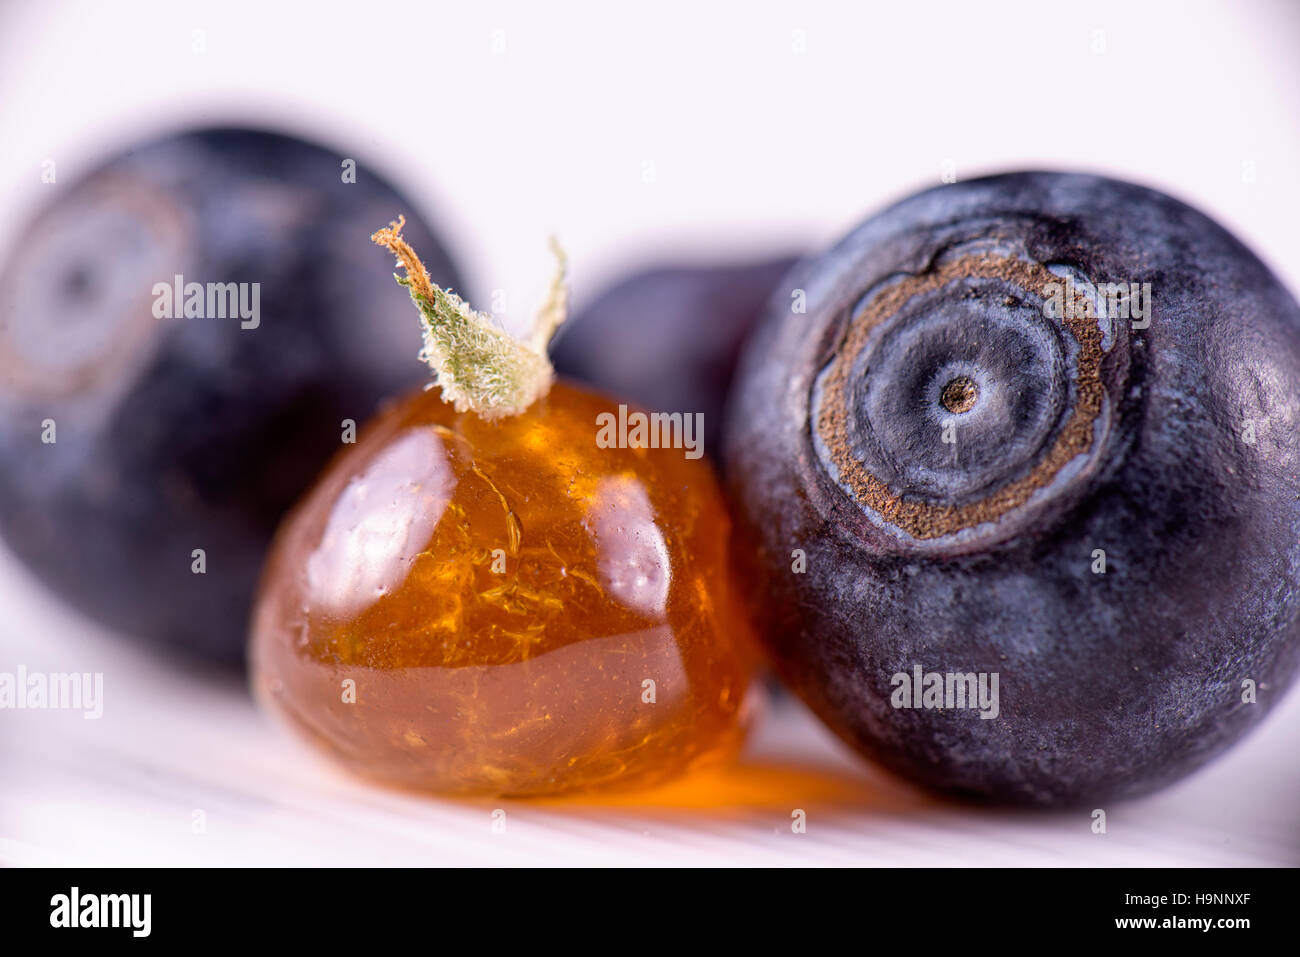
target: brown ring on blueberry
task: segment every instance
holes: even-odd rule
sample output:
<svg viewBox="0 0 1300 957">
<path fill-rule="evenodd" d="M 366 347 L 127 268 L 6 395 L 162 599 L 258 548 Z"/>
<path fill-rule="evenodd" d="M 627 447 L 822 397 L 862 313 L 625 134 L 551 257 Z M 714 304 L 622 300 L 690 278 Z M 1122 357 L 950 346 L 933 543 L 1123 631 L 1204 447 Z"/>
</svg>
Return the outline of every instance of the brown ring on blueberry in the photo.
<svg viewBox="0 0 1300 957">
<path fill-rule="evenodd" d="M 924 273 L 891 281 L 869 295 L 847 327 L 843 343 L 815 383 L 812 401 L 822 464 L 869 514 L 922 542 L 948 536 L 997 520 L 1049 486 L 1071 461 L 1097 447 L 1105 436 L 1096 427 L 1106 396 L 1102 375 L 1103 337 L 1091 300 L 1081 299 L 1074 309 L 1048 320 L 1042 304 L 1063 281 L 1044 265 L 987 253 L 956 258 Z M 953 443 L 952 467 L 945 470 L 938 438 L 945 419 L 977 415 L 982 403 L 993 403 L 1001 392 L 1004 426 L 1028 431 L 1021 442 L 998 447 L 985 442 L 984 459 L 964 466 Z M 984 343 L 961 340 L 963 315 L 979 322 L 1000 309 L 1017 309 L 996 322 L 1025 341 L 1012 343 L 1003 375 L 981 385 L 989 370 L 966 369 L 959 360 L 962 348 L 981 349 Z M 870 350 L 881 351 L 880 334 L 925 324 L 937 311 L 942 312 L 930 341 L 910 341 L 896 348 L 891 369 L 872 368 Z M 896 375 L 898 366 L 907 366 L 904 396 L 870 397 L 870 376 Z M 912 415 L 933 394 L 931 417 L 899 429 L 898 413 Z M 938 368 L 939 380 L 920 388 L 927 361 Z M 881 416 L 893 416 L 882 430 L 870 429 L 872 409 Z M 1044 375 L 1020 380 L 1024 366 L 1041 366 Z M 1016 384 L 1035 394 L 1017 408 Z M 928 440 L 922 426 L 937 426 Z M 935 348 L 944 355 L 927 355 L 926 348 Z M 939 361 L 952 351 L 954 361 Z"/>
</svg>

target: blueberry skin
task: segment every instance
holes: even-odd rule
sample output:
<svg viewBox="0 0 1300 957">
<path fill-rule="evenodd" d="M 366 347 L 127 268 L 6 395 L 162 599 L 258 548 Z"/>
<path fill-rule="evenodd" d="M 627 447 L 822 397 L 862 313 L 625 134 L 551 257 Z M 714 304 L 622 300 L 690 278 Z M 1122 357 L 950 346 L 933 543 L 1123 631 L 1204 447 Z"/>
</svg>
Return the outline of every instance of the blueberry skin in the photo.
<svg viewBox="0 0 1300 957">
<path fill-rule="evenodd" d="M 1300 647 L 1300 307 L 1264 265 L 1223 228 L 1182 203 L 1148 188 L 1091 176 L 1030 171 L 920 192 L 869 220 L 791 279 L 809 296 L 806 315 L 774 303 L 745 352 L 732 395 L 724 445 L 744 577 L 762 637 L 781 675 L 828 725 L 863 754 L 932 789 L 986 802 L 1049 806 L 1085 805 L 1152 792 L 1203 765 L 1258 723 L 1295 677 Z M 1047 265 L 1082 281 L 1151 283 L 1149 319 L 1064 322 L 1044 278 Z M 998 672 L 1000 715 L 985 720 L 976 709 L 894 708 L 895 674 Z M 982 383 L 974 409 L 957 415 L 943 405 L 942 388 L 960 373 Z M 1243 703 L 1247 680 L 1254 682 L 1258 703 Z M 806 572 L 795 572 L 794 549 L 806 554 Z"/>
<path fill-rule="evenodd" d="M 167 652 L 242 667 L 249 610 L 264 551 L 279 520 L 341 446 L 344 418 L 364 423 L 382 399 L 426 381 L 418 319 L 367 237 L 401 212 L 408 216 L 407 234 L 438 282 L 460 288 L 457 270 L 428 225 L 413 216 L 413 205 L 351 152 L 336 152 L 298 139 L 249 129 L 210 127 L 135 146 L 58 191 L 36 212 L 0 268 L 0 528 L 6 543 L 43 581 L 82 612 L 116 629 L 154 642 Z M 260 323 L 252 329 L 231 318 L 154 318 L 154 283 L 172 283 L 178 273 L 188 282 L 260 283 Z M 357 159 L 356 182 L 344 182 L 344 158 Z M 206 574 L 193 573 L 193 550 L 205 551 Z M 54 420 L 56 442 L 42 443 L 43 421 Z"/>
<path fill-rule="evenodd" d="M 654 411 L 704 414 L 705 451 L 718 454 L 726 398 L 743 343 L 781 280 L 798 260 L 789 254 L 754 262 L 726 265 L 673 265 L 639 271 L 606 288 L 562 326 L 551 354 L 557 371 Z"/>
</svg>

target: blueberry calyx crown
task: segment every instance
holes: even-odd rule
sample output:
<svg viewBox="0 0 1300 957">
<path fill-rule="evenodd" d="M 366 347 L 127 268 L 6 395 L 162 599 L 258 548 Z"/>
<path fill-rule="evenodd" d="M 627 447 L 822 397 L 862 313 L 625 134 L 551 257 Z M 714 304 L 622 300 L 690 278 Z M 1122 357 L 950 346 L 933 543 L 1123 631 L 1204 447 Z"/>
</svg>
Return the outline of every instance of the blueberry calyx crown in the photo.
<svg viewBox="0 0 1300 957">
<path fill-rule="evenodd" d="M 845 319 L 838 347 L 813 382 L 811 436 L 816 456 L 835 485 L 855 502 L 873 523 L 910 545 L 923 547 L 1004 534 L 1021 524 L 1013 519 L 1083 482 L 1106 448 L 1113 412 L 1102 364 L 1127 348 L 1127 339 L 1110 325 L 1101 302 L 1084 298 L 1071 310 L 1052 310 L 1054 295 L 1074 267 L 1034 262 L 1021 253 L 954 247 L 922 272 L 890 276 L 870 286 Z"/>
</svg>

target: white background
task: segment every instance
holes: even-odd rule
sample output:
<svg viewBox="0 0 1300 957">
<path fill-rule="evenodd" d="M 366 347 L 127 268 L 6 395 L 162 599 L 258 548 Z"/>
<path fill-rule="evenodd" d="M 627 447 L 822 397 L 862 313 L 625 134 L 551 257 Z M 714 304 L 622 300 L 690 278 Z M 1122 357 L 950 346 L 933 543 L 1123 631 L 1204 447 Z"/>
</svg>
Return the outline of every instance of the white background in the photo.
<svg viewBox="0 0 1300 957">
<path fill-rule="evenodd" d="M 42 199 L 41 162 L 55 159 L 61 184 L 96 163 L 105 150 L 181 124 L 251 120 L 305 134 L 381 167 L 433 212 L 477 290 L 507 289 L 511 322 L 521 322 L 547 275 L 546 235 L 556 231 L 568 248 L 577 303 L 622 270 L 665 258 L 737 259 L 778 249 L 822 247 L 880 204 L 936 182 L 950 160 L 959 178 L 1012 168 L 1055 167 L 1101 171 L 1161 187 L 1215 215 L 1257 251 L 1296 292 L 1300 279 L 1300 3 L 1039 3 L 696 3 L 643 4 L 0 3 L 0 250 Z M 489 833 L 488 808 L 387 794 L 343 778 L 271 730 L 237 688 L 167 671 L 66 611 L 6 556 L 0 557 L 0 669 L 105 670 L 108 713 L 99 723 L 64 714 L 0 714 L 0 860 L 15 863 L 471 862 L 746 863 L 1300 863 L 1300 700 L 1294 695 L 1263 729 L 1210 769 L 1152 799 L 1112 808 L 1107 836 L 1092 835 L 1088 816 L 988 814 L 935 804 L 865 769 L 795 707 L 780 708 L 761 727 L 730 804 L 706 809 L 678 796 L 610 806 L 509 805 L 507 834 Z M 790 834 L 791 808 L 809 811 L 808 835 Z M 193 810 L 206 811 L 208 833 L 192 834 Z"/>
</svg>

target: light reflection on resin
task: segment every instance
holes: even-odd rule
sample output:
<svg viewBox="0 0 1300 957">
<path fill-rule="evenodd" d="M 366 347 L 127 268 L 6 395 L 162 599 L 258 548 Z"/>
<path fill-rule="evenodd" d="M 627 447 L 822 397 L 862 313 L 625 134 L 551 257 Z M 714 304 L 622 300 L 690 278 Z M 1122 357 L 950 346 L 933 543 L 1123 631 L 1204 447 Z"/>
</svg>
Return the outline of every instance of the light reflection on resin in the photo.
<svg viewBox="0 0 1300 957">
<path fill-rule="evenodd" d="M 351 480 L 332 509 L 321 542 L 306 561 L 307 591 L 311 604 L 334 614 L 353 613 L 403 583 L 416 556 L 425 548 L 454 491 L 457 482 L 448 465 L 442 441 L 432 429 L 418 429 L 405 434 L 386 449 L 361 474 Z"/>
</svg>

